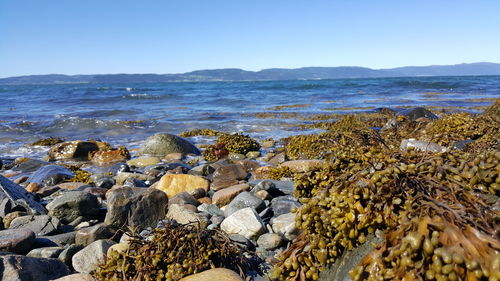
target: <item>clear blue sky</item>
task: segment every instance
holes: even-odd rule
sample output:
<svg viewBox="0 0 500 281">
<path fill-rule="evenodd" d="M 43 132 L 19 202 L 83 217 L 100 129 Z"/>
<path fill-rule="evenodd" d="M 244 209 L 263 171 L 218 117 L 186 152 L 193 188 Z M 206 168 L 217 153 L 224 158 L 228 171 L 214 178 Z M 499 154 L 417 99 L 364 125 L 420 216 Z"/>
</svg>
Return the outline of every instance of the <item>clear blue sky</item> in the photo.
<svg viewBox="0 0 500 281">
<path fill-rule="evenodd" d="M 299 0 L 197 0 L 15 0 L 0 0 L 0 77 L 20 75 L 57 73 L 70 74 L 115 73 L 174 73 L 202 69 L 237 67 L 250 70 L 275 67 L 293 68 L 307 66 L 333 66 L 350 65 L 383 68 L 412 65 L 448 64 L 485 61 L 500 62 L 500 0 Z"/>
</svg>

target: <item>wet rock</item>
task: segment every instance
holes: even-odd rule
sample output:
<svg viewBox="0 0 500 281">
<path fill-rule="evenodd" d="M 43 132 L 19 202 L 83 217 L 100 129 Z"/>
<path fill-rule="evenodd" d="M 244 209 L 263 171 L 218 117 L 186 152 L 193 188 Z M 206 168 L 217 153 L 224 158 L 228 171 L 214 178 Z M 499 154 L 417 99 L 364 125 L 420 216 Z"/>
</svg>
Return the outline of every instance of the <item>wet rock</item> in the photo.
<svg viewBox="0 0 500 281">
<path fill-rule="evenodd" d="M 281 196 L 283 197 L 278 197 L 273 199 L 271 202 L 271 207 L 273 210 L 274 216 L 279 216 L 288 213 L 290 213 L 293 208 L 297 208 L 301 206 L 302 204 L 298 202 L 296 198 L 292 196 Z"/>
<path fill-rule="evenodd" d="M 31 250 L 27 255 L 28 257 L 43 258 L 57 258 L 59 255 L 64 249 L 63 247 L 42 247 L 44 248 L 39 248 Z"/>
<path fill-rule="evenodd" d="M 29 172 L 37 171 L 36 170 L 48 164 L 48 162 L 43 161 L 35 159 L 28 159 L 12 167 L 13 172 L 14 171 Z"/>
<path fill-rule="evenodd" d="M 58 186 L 47 186 L 42 188 L 37 192 L 40 196 L 45 197 L 49 196 L 62 189 Z"/>
<path fill-rule="evenodd" d="M 132 188 L 126 187 L 111 189 L 108 195 L 108 210 L 104 222 L 109 225 L 118 228 L 128 225 L 129 228 L 135 230 L 141 230 L 146 228 L 155 226 L 159 220 L 165 217 L 168 204 L 168 199 L 165 193 L 159 190 L 150 188 L 139 194 L 135 193 Z"/>
<path fill-rule="evenodd" d="M 250 193 L 245 191 L 237 195 L 226 207 L 224 211 L 225 216 L 228 217 L 235 212 L 241 209 L 249 207 L 259 212 L 263 210 L 266 207 L 264 201 Z"/>
<path fill-rule="evenodd" d="M 49 160 L 79 159 L 87 160 L 90 152 L 98 151 L 99 147 L 96 142 L 82 141 L 70 141 L 66 142 L 60 143 L 51 147 L 48 153 Z"/>
<path fill-rule="evenodd" d="M 145 167 L 157 164 L 158 163 L 161 161 L 159 157 L 149 156 L 142 156 L 130 160 L 126 163 L 130 166 L 141 167 Z"/>
<path fill-rule="evenodd" d="M 50 186 L 55 185 L 66 179 L 73 178 L 75 175 L 72 171 L 64 167 L 57 165 L 47 165 L 40 168 L 26 180 L 29 183 L 36 183 L 42 186 Z"/>
<path fill-rule="evenodd" d="M 106 176 L 102 176 L 95 180 L 95 182 L 94 182 L 96 187 L 101 188 L 110 189 L 114 184 L 115 186 L 116 182 L 112 177 Z"/>
<path fill-rule="evenodd" d="M 422 107 L 418 107 L 416 108 L 410 109 L 403 111 L 403 115 L 409 118 L 410 118 L 410 120 L 414 121 L 420 118 L 427 118 L 433 120 L 439 119 L 439 117 L 430 111 Z"/>
<path fill-rule="evenodd" d="M 35 233 L 28 229 L 10 229 L 6 230 L 0 230 L 0 251 L 11 252 L 18 254 L 24 254 L 28 253 L 31 249 L 34 243 L 35 239 Z"/>
<path fill-rule="evenodd" d="M 65 192 L 60 196 L 56 198 L 46 206 L 47 210 L 49 211 L 49 215 L 59 218 L 63 223 L 69 223 L 81 216 L 89 219 L 93 218 L 99 214 L 100 205 L 98 200 L 96 196 L 92 194 L 82 191 L 68 191 L 70 192 Z"/>
<path fill-rule="evenodd" d="M 56 259 L 37 258 L 18 255 L 4 255 L 0 257 L 0 268 L 2 268 L 0 274 L 1 280 L 16 281 L 49 281 L 70 274 L 68 267 L 63 263 Z"/>
<path fill-rule="evenodd" d="M 77 274 L 73 274 L 69 275 L 53 280 L 54 281 L 97 281 L 97 279 L 94 279 L 90 274 L 86 274 L 78 273 Z"/>
<path fill-rule="evenodd" d="M 147 187 L 147 185 L 144 181 L 134 178 L 128 178 L 124 183 L 123 185 L 125 186 L 132 187 Z"/>
<path fill-rule="evenodd" d="M 325 165 L 325 161 L 323 160 L 294 160 L 290 161 L 287 161 L 280 164 L 279 167 L 285 167 L 289 168 L 291 172 L 298 173 L 303 173 L 311 171 L 320 168 Z"/>
<path fill-rule="evenodd" d="M 45 215 L 29 215 L 25 216 L 19 217 L 13 220 L 10 225 L 10 229 L 19 229 L 24 228 L 32 230 L 35 234 L 39 236 L 48 235 L 58 232 L 61 226 L 59 219 Z"/>
<path fill-rule="evenodd" d="M 99 240 L 92 243 L 81 250 L 75 254 L 72 258 L 72 264 L 75 270 L 76 271 L 82 273 L 90 273 L 96 269 L 98 264 L 103 260 L 109 248 L 117 242 L 110 240 Z"/>
<path fill-rule="evenodd" d="M 262 221 L 254 209 L 247 207 L 249 208 L 244 208 L 233 213 L 224 220 L 221 224 L 221 229 L 227 233 L 231 234 L 236 233 L 244 236 L 249 239 L 253 239 L 257 238 L 259 234 L 265 232 L 265 227 Z"/>
<path fill-rule="evenodd" d="M 196 206 L 196 207 L 200 205 L 199 201 L 193 196 L 191 195 L 187 192 L 182 192 L 180 193 L 179 193 L 170 199 L 168 201 L 168 205 L 177 204 L 182 204 L 180 205 L 187 204 L 192 205 Z"/>
<path fill-rule="evenodd" d="M 195 176 L 186 174 L 167 174 L 162 177 L 158 183 L 155 188 L 156 188 L 166 193 L 169 198 L 171 198 L 177 194 L 181 192 L 189 192 L 198 188 L 202 188 L 206 191 L 208 191 L 209 183 L 207 180 L 199 176 Z"/>
<path fill-rule="evenodd" d="M 237 153 L 231 153 L 228 155 L 228 159 L 234 161 L 242 160 L 246 158 L 247 157 L 243 154 Z"/>
<path fill-rule="evenodd" d="M 216 269 L 211 269 L 182 278 L 180 281 L 205 281 L 209 280 L 226 281 L 243 281 L 243 279 L 235 272 L 231 270 L 223 268 L 214 268 Z"/>
<path fill-rule="evenodd" d="M 169 207 L 166 217 L 174 220 L 181 224 L 186 224 L 192 222 L 199 222 L 202 227 L 206 227 L 208 224 L 208 219 L 200 213 L 196 213 L 196 208 L 193 210 L 187 207 L 193 205 L 182 205 L 174 204 Z"/>
<path fill-rule="evenodd" d="M 92 156 L 91 160 L 94 165 L 101 166 L 107 166 L 121 162 L 124 162 L 130 159 L 130 154 L 126 147 L 122 146 L 121 146 L 116 149 L 106 150 L 100 150 L 95 152 Z"/>
<path fill-rule="evenodd" d="M 145 181 L 151 181 L 155 180 L 155 177 L 143 174 L 127 172 L 120 172 L 116 177 L 116 184 L 119 185 L 123 185 L 128 178 L 133 178 Z"/>
<path fill-rule="evenodd" d="M 242 192 L 249 190 L 249 185 L 247 184 L 240 184 L 222 189 L 215 192 L 212 197 L 212 202 L 219 207 L 225 206 L 226 205 L 230 203 L 236 196 Z"/>
<path fill-rule="evenodd" d="M 181 161 L 184 157 L 185 156 L 181 153 L 172 153 L 165 155 L 163 158 L 164 161 L 169 162 L 174 162 Z"/>
<path fill-rule="evenodd" d="M 130 172 L 130 167 L 126 164 L 124 163 L 119 165 L 117 170 L 116 173 L 129 172 Z"/>
<path fill-rule="evenodd" d="M 28 192 L 23 188 L 1 175 L 0 176 L 0 199 L 4 205 L 8 203 L 11 209 L 19 208 L 23 209 L 30 214 L 45 214 L 47 213 L 44 207 L 40 203 L 36 201 L 34 195 Z"/>
<path fill-rule="evenodd" d="M 258 246 L 263 248 L 266 250 L 273 250 L 277 248 L 282 244 L 283 240 L 280 235 L 273 233 L 266 233 L 262 235 L 257 239 L 257 244 Z"/>
<path fill-rule="evenodd" d="M 160 133 L 154 135 L 147 138 L 145 142 L 142 146 L 140 152 L 143 155 L 150 155 L 157 156 L 161 157 L 168 154 L 173 153 L 191 154 L 200 155 L 200 151 L 191 143 L 187 140 L 183 138 L 179 137 L 175 135 L 164 133 Z"/>
<path fill-rule="evenodd" d="M 248 152 L 246 155 L 245 154 L 246 158 L 253 159 L 260 157 L 261 155 L 260 151 L 252 151 Z"/>
<path fill-rule="evenodd" d="M 295 214 L 293 213 L 287 213 L 274 218 L 271 221 L 272 228 L 274 232 L 280 234 L 289 241 L 291 241 L 297 237 L 300 232 L 300 231 L 295 225 Z"/>
<path fill-rule="evenodd" d="M 100 223 L 93 226 L 88 227 L 80 229 L 75 233 L 75 244 L 80 245 L 86 246 L 98 240 L 107 239 L 113 236 L 114 233 L 110 227 L 104 223 Z"/>
<path fill-rule="evenodd" d="M 211 189 L 216 191 L 229 186 L 237 184 L 239 180 L 247 179 L 248 174 L 245 169 L 241 165 L 231 164 L 232 165 L 227 165 L 217 168 L 213 174 L 212 180 L 212 184 Z"/>
<path fill-rule="evenodd" d="M 425 141 L 421 141 L 414 139 L 405 139 L 407 140 L 402 140 L 400 147 L 400 149 L 405 150 L 411 147 L 413 147 L 418 150 L 423 151 L 435 152 L 436 153 L 443 152 L 447 152 L 448 150 L 447 148 L 440 145 L 436 143 Z"/>
<path fill-rule="evenodd" d="M 256 169 L 255 170 L 252 175 L 253 179 L 256 180 L 268 179 L 270 178 L 270 174 L 273 168 L 273 166 L 263 166 Z"/>
<path fill-rule="evenodd" d="M 252 193 L 256 194 L 261 191 L 266 191 L 272 197 L 276 197 L 283 196 L 290 193 L 291 191 L 293 194 L 293 182 L 290 182 L 292 186 L 286 186 L 286 190 L 285 191 L 287 192 L 283 192 L 279 187 L 278 189 L 277 185 L 282 187 L 284 190 L 283 186 L 285 186 L 286 185 L 282 183 L 288 183 L 274 180 L 261 180 L 259 181 L 254 181 L 250 183 L 255 185 L 253 187 L 251 190 Z"/>
</svg>

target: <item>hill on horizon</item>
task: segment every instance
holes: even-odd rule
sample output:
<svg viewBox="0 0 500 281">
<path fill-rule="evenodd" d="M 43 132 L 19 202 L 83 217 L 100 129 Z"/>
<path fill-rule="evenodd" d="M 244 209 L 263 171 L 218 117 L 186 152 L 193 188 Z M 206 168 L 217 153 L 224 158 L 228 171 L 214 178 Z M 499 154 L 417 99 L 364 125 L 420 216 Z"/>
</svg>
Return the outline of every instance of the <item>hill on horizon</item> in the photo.
<svg viewBox="0 0 500 281">
<path fill-rule="evenodd" d="M 350 66 L 330 67 L 305 67 L 293 69 L 279 68 L 264 69 L 259 71 L 251 71 L 235 68 L 200 70 L 176 74 L 107 74 L 73 75 L 56 74 L 20 76 L 4 78 L 0 78 L 0 85 L 56 84 L 79 83 L 150 83 L 173 82 L 199 82 L 222 81 L 260 81 L 293 80 L 333 79 L 352 78 L 371 78 L 394 77 L 431 76 L 453 76 L 500 75 L 500 63 L 481 62 L 479 63 L 466 63 L 451 65 L 411 66 L 383 69 L 374 69 L 363 67 Z"/>
</svg>

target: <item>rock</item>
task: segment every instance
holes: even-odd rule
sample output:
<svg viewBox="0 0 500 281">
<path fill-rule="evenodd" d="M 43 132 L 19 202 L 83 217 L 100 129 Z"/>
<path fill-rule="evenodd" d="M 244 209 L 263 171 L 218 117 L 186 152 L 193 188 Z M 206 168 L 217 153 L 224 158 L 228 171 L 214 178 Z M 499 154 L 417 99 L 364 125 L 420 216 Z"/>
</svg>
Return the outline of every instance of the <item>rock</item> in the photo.
<svg viewBox="0 0 500 281">
<path fill-rule="evenodd" d="M 150 155 L 157 156 L 161 157 L 168 154 L 173 153 L 191 154 L 200 155 L 200 151 L 192 143 L 185 139 L 171 134 L 164 133 L 160 133 L 154 135 L 147 138 L 145 142 L 142 146 L 140 150 L 140 154 L 145 155 Z"/>
<path fill-rule="evenodd" d="M 25 189 L 27 190 L 25 191 L 32 192 L 36 192 L 40 190 L 41 189 L 41 185 L 37 183 L 32 182 L 27 185 Z"/>
<path fill-rule="evenodd" d="M 64 142 L 56 144 L 49 149 L 48 156 L 50 160 L 78 159 L 88 160 L 88 156 L 90 152 L 98 151 L 99 147 L 96 142 L 84 141 L 67 141 L 69 142 Z"/>
<path fill-rule="evenodd" d="M 46 165 L 49 163 L 47 162 L 35 159 L 28 159 L 24 161 L 15 165 L 12 169 L 14 171 L 31 172 L 35 171 L 41 167 Z"/>
<path fill-rule="evenodd" d="M 160 162 L 161 161 L 159 157 L 149 156 L 140 156 L 140 157 L 132 159 L 126 162 L 130 166 L 140 167 L 144 167 L 154 165 Z"/>
<path fill-rule="evenodd" d="M 197 188 L 197 189 L 190 191 L 188 193 L 195 198 L 198 199 L 205 197 L 207 193 L 205 189 L 201 188 Z"/>
<path fill-rule="evenodd" d="M 182 205 L 174 204 L 169 207 L 166 217 L 170 219 L 175 219 L 178 223 L 182 224 L 186 224 L 192 222 L 198 222 L 200 223 L 202 227 L 206 227 L 208 223 L 208 219 L 206 217 L 199 213 L 197 213 L 191 209 L 187 207 L 193 205 Z"/>
<path fill-rule="evenodd" d="M 260 157 L 261 155 L 260 151 L 251 151 L 246 154 L 246 158 L 253 159 Z"/>
<path fill-rule="evenodd" d="M 104 259 L 107 252 L 110 247 L 117 243 L 111 240 L 97 240 L 84 248 L 75 254 L 72 258 L 72 264 L 75 270 L 76 271 L 82 273 L 90 273 L 96 269 L 98 264 Z"/>
<path fill-rule="evenodd" d="M 443 152 L 447 152 L 448 150 L 447 148 L 440 145 L 436 143 L 425 141 L 421 141 L 410 138 L 411 139 L 402 140 L 400 147 L 401 150 L 406 150 L 411 147 L 413 147 L 418 150 L 423 151 L 435 152 L 436 153 Z"/>
<path fill-rule="evenodd" d="M 242 165 L 230 164 L 217 168 L 213 174 L 212 180 L 212 184 L 211 189 L 216 191 L 221 189 L 238 183 L 239 180 L 247 179 L 248 174 Z"/>
<path fill-rule="evenodd" d="M 410 118 L 410 120 L 414 121 L 420 118 L 427 118 L 433 120 L 439 119 L 439 117 L 430 111 L 422 107 L 415 107 L 417 108 L 410 109 L 403 111 L 403 115 L 409 118 Z"/>
<path fill-rule="evenodd" d="M 335 280 L 342 281 L 351 281 L 349 273 L 352 269 L 354 269 L 363 258 L 374 249 L 373 244 L 378 244 L 381 242 L 381 238 L 372 237 L 362 245 L 356 248 L 351 251 L 345 251 L 343 255 L 336 260 L 334 264 L 326 267 L 320 274 L 318 280 L 323 281 Z"/>
<path fill-rule="evenodd" d="M 230 234 L 236 233 L 244 236 L 249 239 L 255 239 L 261 233 L 265 232 L 265 227 L 263 222 L 254 209 L 248 207 L 237 211 L 232 214 L 224 219 L 220 226 L 223 231 Z"/>
<path fill-rule="evenodd" d="M 169 153 L 163 157 L 163 160 L 167 162 L 172 162 L 181 161 L 184 157 L 185 156 L 181 153 Z"/>
<path fill-rule="evenodd" d="M 126 147 L 122 146 L 121 146 L 116 149 L 106 150 L 100 150 L 95 152 L 92 156 L 91 160 L 94 165 L 101 166 L 107 166 L 118 163 L 127 161 L 127 159 L 130 159 L 130 154 Z"/>
<path fill-rule="evenodd" d="M 247 184 L 240 184 L 222 189 L 215 192 L 212 197 L 212 202 L 219 207 L 225 206 L 226 205 L 230 203 L 236 196 L 242 192 L 249 190 L 249 185 Z"/>
<path fill-rule="evenodd" d="M 6 230 L 0 230 L 0 251 L 12 252 L 18 254 L 24 254 L 28 253 L 31 249 L 34 243 L 35 239 L 35 234 L 32 230 L 26 229 L 10 229 Z"/>
<path fill-rule="evenodd" d="M 73 244 L 68 246 L 59 254 L 58 259 L 72 269 L 73 269 L 72 262 L 72 257 L 78 252 L 84 248 L 82 245 L 77 245 Z"/>
<path fill-rule="evenodd" d="M 476 142 L 474 141 L 476 140 L 469 139 L 468 140 L 464 140 L 455 142 L 452 147 L 453 147 L 453 149 L 461 150 L 465 150 L 468 144 Z"/>
<path fill-rule="evenodd" d="M 228 217 L 232 214 L 238 210 L 249 207 L 259 212 L 263 210 L 266 207 L 264 201 L 250 193 L 245 191 L 237 195 L 226 207 L 224 211 L 225 216 Z"/>
<path fill-rule="evenodd" d="M 271 158 L 268 162 L 273 165 L 276 166 L 277 166 L 282 163 L 286 161 L 286 155 L 283 151 L 282 153 L 280 153 Z"/>
<path fill-rule="evenodd" d="M 257 244 L 258 246 L 263 248 L 266 250 L 273 250 L 277 248 L 282 244 L 283 240 L 279 234 L 273 233 L 266 233 L 262 235 L 257 239 Z"/>
<path fill-rule="evenodd" d="M 120 253 L 122 253 L 126 252 L 129 248 L 129 244 L 127 243 L 117 243 L 110 247 L 107 252 L 107 256 L 110 256 L 113 251 Z"/>
<path fill-rule="evenodd" d="M 235 161 L 235 164 L 242 166 L 248 174 L 249 173 L 254 172 L 256 169 L 260 167 L 260 164 L 257 162 L 253 160 L 238 160 L 240 161 Z"/>
<path fill-rule="evenodd" d="M 76 231 L 75 238 L 75 244 L 80 245 L 86 246 L 98 240 L 107 239 L 113 236 L 113 232 L 109 226 L 104 223 L 100 223 L 93 226 L 83 228 Z"/>
<path fill-rule="evenodd" d="M 205 281 L 209 280 L 226 281 L 243 281 L 243 279 L 235 272 L 231 270 L 223 268 L 214 268 L 216 269 L 211 269 L 182 278 L 180 281 Z"/>
<path fill-rule="evenodd" d="M 261 144 L 262 147 L 265 148 L 271 148 L 275 146 L 276 142 L 277 141 L 271 140 L 266 140 L 268 141 L 263 141 Z"/>
<path fill-rule="evenodd" d="M 103 177 L 99 177 L 94 183 L 95 183 L 95 187 L 100 188 L 109 189 L 116 184 L 116 181 L 112 178 L 108 176 L 101 176 Z"/>
<path fill-rule="evenodd" d="M 251 192 L 257 195 L 258 192 L 262 191 L 266 191 L 272 197 L 278 197 L 283 196 L 286 194 L 284 192 L 277 188 L 276 184 L 281 183 L 278 181 L 267 180 L 263 180 L 255 184 L 251 190 Z M 293 185 L 291 188 L 293 189 Z"/>
<path fill-rule="evenodd" d="M 73 274 L 69 275 L 53 280 L 54 281 L 97 281 L 97 279 L 94 279 L 90 274 L 76 273 L 78 274 Z"/>
<path fill-rule="evenodd" d="M 83 187 L 84 186 L 89 186 L 88 184 L 79 182 L 66 182 L 64 183 L 60 183 L 55 186 L 61 189 L 68 190 L 76 190 Z"/>
<path fill-rule="evenodd" d="M 165 217 L 168 204 L 168 199 L 165 193 L 159 190 L 152 188 L 147 189 L 143 192 L 139 194 L 134 194 L 133 189 L 129 187 L 123 187 L 110 190 L 108 194 L 108 210 L 104 222 L 109 225 L 118 228 L 128 225 L 130 229 L 138 231 L 142 230 L 148 227 L 152 227 L 156 226 L 157 222 Z"/>
<path fill-rule="evenodd" d="M 228 237 L 231 241 L 237 244 L 237 245 L 245 250 L 251 250 L 251 251 L 255 250 L 255 246 L 253 242 L 245 237 L 245 236 L 238 234 L 229 234 Z"/>
<path fill-rule="evenodd" d="M 55 233 L 60 229 L 61 225 L 59 219 L 45 215 L 29 215 L 25 216 L 19 217 L 13 220 L 10 225 L 10 229 L 17 229 L 24 228 L 32 230 L 35 234 L 41 236 L 45 235 L 49 235 Z"/>
<path fill-rule="evenodd" d="M 10 281 L 49 281 L 70 274 L 68 267 L 63 263 L 56 259 L 37 258 L 18 255 L 4 255 L 0 257 L 0 268 L 2 268 L 0 274 L 1 280 Z"/>
<path fill-rule="evenodd" d="M 256 192 L 255 191 L 255 196 L 263 200 L 271 200 L 272 198 L 272 196 L 265 190 L 260 190 Z"/>
<path fill-rule="evenodd" d="M 289 195 L 287 196 L 278 197 L 273 199 L 272 198 L 271 205 L 275 217 L 288 213 L 290 213 L 293 208 L 297 208 L 301 206 L 302 204 L 298 202 L 296 198 L 292 196 Z"/>
<path fill-rule="evenodd" d="M 242 160 L 246 158 L 247 157 L 243 154 L 237 153 L 231 153 L 228 155 L 228 159 L 234 161 Z"/>
<path fill-rule="evenodd" d="M 292 181 L 287 181 L 273 180 L 268 179 L 264 180 L 254 180 L 249 182 L 250 185 L 255 187 L 261 183 L 267 182 L 264 184 L 268 186 L 270 182 L 271 183 L 275 185 L 267 187 L 263 186 L 262 189 L 268 191 L 273 197 L 285 195 L 293 195 L 294 187 L 294 182 Z M 273 191 L 269 188 L 275 188 L 281 192 L 283 194 L 273 194 Z M 254 189 L 251 190 L 254 191 Z"/>
<path fill-rule="evenodd" d="M 240 182 L 238 180 L 230 178 L 218 178 L 217 180 L 213 180 L 211 186 L 210 184 L 210 188 L 212 191 L 216 191 L 235 185 L 236 185 Z"/>
<path fill-rule="evenodd" d="M 121 172 L 117 174 L 116 179 L 116 184 L 119 185 L 123 185 L 128 178 L 133 178 L 145 181 L 151 181 L 155 180 L 155 177 L 143 174 L 127 172 Z"/>
<path fill-rule="evenodd" d="M 255 170 L 252 175 L 254 180 L 268 179 L 270 178 L 270 174 L 273 168 L 275 167 L 271 166 L 263 166 L 256 169 Z"/>
<path fill-rule="evenodd" d="M 96 196 L 92 194 L 82 191 L 68 191 L 70 192 L 65 192 L 60 196 L 56 198 L 46 206 L 47 210 L 49 211 L 49 215 L 59 218 L 63 223 L 69 223 L 71 222 L 80 216 L 90 219 L 98 215 L 100 207 L 99 202 Z"/>
<path fill-rule="evenodd" d="M 49 196 L 62 189 L 58 186 L 46 186 L 37 191 L 37 192 L 40 196 L 45 197 Z"/>
<path fill-rule="evenodd" d="M 61 246 L 75 243 L 76 232 L 74 231 L 70 231 L 72 232 L 63 233 L 55 235 L 47 236 L 42 236 L 38 238 L 46 239 L 53 242 L 55 244 Z"/>
<path fill-rule="evenodd" d="M 35 183 L 41 186 L 50 186 L 55 185 L 66 179 L 74 178 L 75 174 L 72 171 L 64 167 L 57 165 L 47 165 L 40 168 L 26 180 L 29 183 Z"/>
<path fill-rule="evenodd" d="M 196 206 L 196 207 L 200 205 L 200 204 L 196 198 L 188 193 L 189 192 L 181 192 L 176 195 L 169 200 L 168 201 L 168 205 L 177 204 L 182 204 L 180 205 L 187 204 L 188 204 Z"/>
<path fill-rule="evenodd" d="M 0 174 L 0 200 L 5 204 L 9 203 L 12 209 L 19 207 L 26 210 L 30 214 L 45 214 L 47 213 L 44 207 L 40 203 L 36 201 L 34 195 L 33 195 L 20 186 L 14 183 L 5 177 Z M 5 213 L 0 215 L 5 215 Z"/>
<path fill-rule="evenodd" d="M 298 173 L 303 173 L 311 171 L 320 168 L 325 165 L 325 161 L 323 160 L 294 160 L 290 161 L 286 161 L 280 164 L 279 167 L 285 167 L 289 168 L 291 172 Z"/>
<path fill-rule="evenodd" d="M 212 201 L 210 197 L 201 197 L 203 198 L 199 198 L 198 201 L 201 204 L 205 203 L 208 204 L 212 204 Z"/>
<path fill-rule="evenodd" d="M 5 228 L 9 228 L 11 223 L 15 218 L 23 216 L 26 216 L 27 214 L 26 212 L 16 211 L 14 211 L 4 216 L 3 220 L 3 224 Z"/>
<path fill-rule="evenodd" d="M 199 205 L 197 208 L 198 211 L 207 213 L 208 214 L 211 216 L 224 216 L 224 212 L 217 207 L 216 205 L 212 204 L 202 203 L 204 204 Z"/>
<path fill-rule="evenodd" d="M 64 249 L 63 247 L 42 247 L 44 248 L 39 248 L 31 250 L 31 251 L 26 255 L 30 257 L 41 258 L 57 258 L 59 255 Z"/>
<path fill-rule="evenodd" d="M 287 213 L 274 218 L 271 221 L 272 228 L 274 232 L 280 234 L 289 241 L 291 241 L 297 237 L 300 232 L 300 231 L 295 225 L 295 214 L 293 213 Z"/>
<path fill-rule="evenodd" d="M 198 188 L 202 188 L 206 191 L 208 191 L 209 183 L 207 180 L 199 176 L 190 175 L 186 174 L 167 174 L 162 177 L 158 183 L 155 188 L 159 189 L 167 194 L 168 198 L 171 198 L 177 194 L 181 192 L 189 192 Z"/>
</svg>

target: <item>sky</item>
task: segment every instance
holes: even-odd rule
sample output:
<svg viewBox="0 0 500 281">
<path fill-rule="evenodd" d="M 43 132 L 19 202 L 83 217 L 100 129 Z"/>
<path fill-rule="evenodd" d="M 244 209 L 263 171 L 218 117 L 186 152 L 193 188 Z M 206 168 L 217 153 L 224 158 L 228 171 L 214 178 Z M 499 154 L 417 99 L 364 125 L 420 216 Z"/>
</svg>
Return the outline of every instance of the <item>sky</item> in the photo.
<svg viewBox="0 0 500 281">
<path fill-rule="evenodd" d="M 363 66 L 377 69 L 413 65 L 455 64 L 487 61 L 500 63 L 500 0 L 494 0 L 250 0 L 26 0 L 0 0 L 0 77 L 39 74 L 178 73 L 201 69 L 228 68 L 240 68 L 248 70 L 258 70 L 266 68 L 295 68 L 307 66 Z"/>
</svg>

